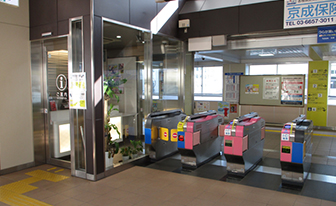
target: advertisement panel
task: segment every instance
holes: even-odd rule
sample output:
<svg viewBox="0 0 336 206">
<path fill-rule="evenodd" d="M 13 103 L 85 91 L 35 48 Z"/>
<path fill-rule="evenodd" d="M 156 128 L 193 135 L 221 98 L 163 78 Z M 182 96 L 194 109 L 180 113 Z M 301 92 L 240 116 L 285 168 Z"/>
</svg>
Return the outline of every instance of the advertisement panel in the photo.
<svg viewBox="0 0 336 206">
<path fill-rule="evenodd" d="M 336 22 L 336 0 L 284 0 L 284 23 L 283 27 L 284 29 L 305 27 L 320 26 L 335 24 Z"/>
</svg>

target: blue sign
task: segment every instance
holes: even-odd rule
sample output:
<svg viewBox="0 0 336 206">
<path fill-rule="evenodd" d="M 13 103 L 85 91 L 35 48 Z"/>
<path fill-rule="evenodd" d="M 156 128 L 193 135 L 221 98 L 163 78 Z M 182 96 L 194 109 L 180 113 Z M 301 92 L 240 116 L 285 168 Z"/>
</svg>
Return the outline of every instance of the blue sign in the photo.
<svg viewBox="0 0 336 206">
<path fill-rule="evenodd" d="M 319 27 L 318 30 L 317 42 L 319 43 L 323 43 L 336 42 L 336 26 L 332 26 L 328 27 Z"/>
</svg>

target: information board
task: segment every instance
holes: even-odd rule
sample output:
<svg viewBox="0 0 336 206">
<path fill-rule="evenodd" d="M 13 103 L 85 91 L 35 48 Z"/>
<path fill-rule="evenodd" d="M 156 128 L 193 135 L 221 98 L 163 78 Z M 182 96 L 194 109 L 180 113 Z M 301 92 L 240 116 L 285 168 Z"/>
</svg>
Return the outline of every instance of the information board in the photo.
<svg viewBox="0 0 336 206">
<path fill-rule="evenodd" d="M 327 117 L 328 85 L 328 79 L 329 61 L 313 61 L 309 63 L 308 87 L 307 113 L 307 118 L 312 120 L 315 126 L 326 126 L 327 121 Z"/>
<path fill-rule="evenodd" d="M 317 42 L 320 43 L 327 43 L 336 42 L 336 26 L 331 26 L 327 27 L 319 27 L 318 30 Z"/>
<path fill-rule="evenodd" d="M 231 102 L 237 103 L 239 99 L 239 76 L 244 74 L 242 73 L 225 73 L 225 80 L 224 78 L 225 84 L 225 100 Z"/>
<path fill-rule="evenodd" d="M 304 107 L 304 92 L 305 84 L 304 86 L 305 75 L 240 75 L 240 81 L 239 104 L 244 105 L 256 105 L 279 106 L 285 106 Z"/>
</svg>

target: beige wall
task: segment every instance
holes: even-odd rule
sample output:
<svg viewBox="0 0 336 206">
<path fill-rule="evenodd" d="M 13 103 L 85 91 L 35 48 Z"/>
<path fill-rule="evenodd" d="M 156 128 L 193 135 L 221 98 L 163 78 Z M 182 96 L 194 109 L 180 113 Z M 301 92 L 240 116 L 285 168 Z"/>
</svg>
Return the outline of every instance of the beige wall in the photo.
<svg viewBox="0 0 336 206">
<path fill-rule="evenodd" d="M 329 105 L 327 111 L 328 112 L 327 119 L 327 127 L 336 127 L 336 106 L 334 105 Z"/>
<path fill-rule="evenodd" d="M 20 7 L 10 6 L 0 2 L 0 80 L 0 94 L 1 98 L 0 105 L 0 164 L 0 169 L 5 169 L 24 164 L 34 162 L 32 123 L 31 85 L 30 70 L 30 56 L 29 25 L 28 0 L 20 0 Z"/>
</svg>

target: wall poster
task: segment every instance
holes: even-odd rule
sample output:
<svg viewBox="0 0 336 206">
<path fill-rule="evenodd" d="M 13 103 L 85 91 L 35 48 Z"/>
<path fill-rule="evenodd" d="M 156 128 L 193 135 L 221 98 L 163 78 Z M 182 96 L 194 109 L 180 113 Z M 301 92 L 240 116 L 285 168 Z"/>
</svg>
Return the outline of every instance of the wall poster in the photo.
<svg viewBox="0 0 336 206">
<path fill-rule="evenodd" d="M 328 83 L 329 61 L 313 61 L 309 63 L 308 86 L 307 109 L 307 118 L 312 120 L 316 126 L 326 126 L 327 122 L 327 112 L 328 90 Z"/>
<path fill-rule="evenodd" d="M 199 111 L 205 111 L 210 110 L 210 102 L 196 102 L 196 110 Z"/>
<path fill-rule="evenodd" d="M 230 103 L 228 102 L 224 102 L 220 101 L 219 103 L 218 101 L 218 114 L 223 116 L 225 118 L 229 118 L 230 108 Z"/>
<path fill-rule="evenodd" d="M 70 75 L 69 82 L 70 87 L 69 88 L 69 95 L 70 109 L 85 109 L 87 108 L 86 99 L 86 73 L 84 72 L 79 72 L 77 73 L 73 73 Z"/>
<path fill-rule="evenodd" d="M 296 76 L 290 77 L 292 76 L 289 76 L 285 77 L 281 77 L 281 104 L 284 105 L 303 105 L 304 95 L 304 76 Z"/>
<path fill-rule="evenodd" d="M 259 84 L 246 84 L 245 87 L 245 94 L 259 94 Z"/>
<path fill-rule="evenodd" d="M 238 102 L 239 98 L 239 76 L 244 74 L 242 73 L 225 73 L 225 100 L 227 101 L 234 102 Z"/>
<path fill-rule="evenodd" d="M 237 113 L 238 104 L 230 104 L 230 113 Z"/>
<path fill-rule="evenodd" d="M 264 77 L 263 80 L 263 99 L 265 99 L 278 100 L 279 98 L 279 77 Z"/>
</svg>

